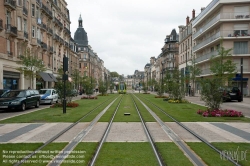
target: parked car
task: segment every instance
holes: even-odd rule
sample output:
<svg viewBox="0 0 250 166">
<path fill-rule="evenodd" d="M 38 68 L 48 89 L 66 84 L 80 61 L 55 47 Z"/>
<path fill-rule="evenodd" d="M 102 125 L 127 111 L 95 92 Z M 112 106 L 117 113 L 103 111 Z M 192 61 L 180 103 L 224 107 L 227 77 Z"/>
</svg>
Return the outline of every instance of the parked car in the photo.
<svg viewBox="0 0 250 166">
<path fill-rule="evenodd" d="M 223 94 L 222 93 L 223 99 L 223 101 L 227 101 L 236 100 L 239 102 L 243 101 L 242 100 L 241 92 L 239 88 L 237 87 L 223 87 L 225 88 L 221 88 L 221 90 Z"/>
<path fill-rule="evenodd" d="M 39 93 L 41 97 L 41 104 L 47 104 L 45 103 L 52 104 L 54 102 L 56 102 L 57 104 L 58 100 L 58 94 L 55 89 L 41 89 L 40 88 Z"/>
<path fill-rule="evenodd" d="M 0 99 L 0 109 L 21 109 L 22 111 L 26 110 L 26 108 L 33 106 L 35 106 L 37 109 L 40 105 L 40 96 L 38 91 L 36 90 L 10 90 L 6 92 L 5 92 Z"/>
<path fill-rule="evenodd" d="M 10 90 L 7 89 L 0 89 L 0 99 L 4 93 Z"/>
</svg>

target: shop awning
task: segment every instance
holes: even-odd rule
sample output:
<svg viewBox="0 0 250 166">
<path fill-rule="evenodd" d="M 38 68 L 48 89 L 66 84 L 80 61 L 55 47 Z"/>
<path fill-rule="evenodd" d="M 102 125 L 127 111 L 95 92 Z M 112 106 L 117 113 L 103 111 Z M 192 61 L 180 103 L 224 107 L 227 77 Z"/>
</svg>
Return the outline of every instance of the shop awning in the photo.
<svg viewBox="0 0 250 166">
<path fill-rule="evenodd" d="M 42 78 L 44 81 L 53 82 L 54 81 L 50 76 L 49 74 L 44 72 L 40 72 L 39 74 Z"/>
<path fill-rule="evenodd" d="M 54 75 L 50 73 L 48 73 L 51 78 L 56 82 L 58 82 L 58 81 Z"/>
</svg>

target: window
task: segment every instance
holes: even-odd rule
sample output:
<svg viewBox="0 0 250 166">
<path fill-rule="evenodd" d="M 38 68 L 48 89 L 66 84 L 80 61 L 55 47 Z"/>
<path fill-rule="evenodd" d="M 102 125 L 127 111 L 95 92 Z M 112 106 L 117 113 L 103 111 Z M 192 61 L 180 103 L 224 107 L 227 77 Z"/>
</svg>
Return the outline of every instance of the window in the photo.
<svg viewBox="0 0 250 166">
<path fill-rule="evenodd" d="M 84 71 L 84 76 L 87 76 L 87 71 Z"/>
<path fill-rule="evenodd" d="M 7 40 L 7 52 L 9 55 L 10 51 L 10 40 Z"/>
<path fill-rule="evenodd" d="M 33 11 L 31 11 L 33 18 L 35 15 L 35 4 L 32 4 L 32 9 L 31 10 Z"/>
<path fill-rule="evenodd" d="M 79 68 L 81 68 L 81 63 L 79 63 Z"/>
<path fill-rule="evenodd" d="M 32 26 L 32 37 L 35 38 L 35 26 Z"/>
<path fill-rule="evenodd" d="M 22 0 L 18 0 L 17 4 L 19 5 L 17 6 L 21 6 L 22 2 Z"/>
<path fill-rule="evenodd" d="M 234 42 L 234 54 L 248 54 L 248 42 L 246 41 L 244 42 Z"/>
<path fill-rule="evenodd" d="M 27 32 L 27 20 L 25 18 L 23 21 L 23 28 L 24 32 Z"/>
<path fill-rule="evenodd" d="M 234 36 L 247 36 L 248 34 L 248 24 L 235 24 L 234 27 Z"/>
<path fill-rule="evenodd" d="M 88 67 L 87 66 L 87 63 L 84 63 L 84 68 Z"/>
<path fill-rule="evenodd" d="M 84 59 L 86 59 L 86 54 L 84 54 Z"/>
<path fill-rule="evenodd" d="M 21 24 L 22 26 L 21 21 L 21 17 L 17 17 L 17 27 L 18 31 L 21 31 L 22 30 L 21 26 L 22 28 Z"/>
</svg>

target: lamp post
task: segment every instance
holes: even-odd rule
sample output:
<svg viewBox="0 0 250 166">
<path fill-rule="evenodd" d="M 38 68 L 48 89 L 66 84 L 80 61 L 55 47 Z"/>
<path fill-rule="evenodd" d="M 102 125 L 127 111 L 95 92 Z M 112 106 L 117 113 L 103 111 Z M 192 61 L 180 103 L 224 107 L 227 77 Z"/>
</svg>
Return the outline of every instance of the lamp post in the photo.
<svg viewBox="0 0 250 166">
<path fill-rule="evenodd" d="M 64 88 L 63 86 L 64 92 L 63 97 L 64 95 L 63 100 L 63 113 L 66 113 L 66 82 L 68 79 L 68 56 L 67 58 L 64 54 L 63 61 L 63 72 L 64 72 L 63 76 Z"/>
</svg>

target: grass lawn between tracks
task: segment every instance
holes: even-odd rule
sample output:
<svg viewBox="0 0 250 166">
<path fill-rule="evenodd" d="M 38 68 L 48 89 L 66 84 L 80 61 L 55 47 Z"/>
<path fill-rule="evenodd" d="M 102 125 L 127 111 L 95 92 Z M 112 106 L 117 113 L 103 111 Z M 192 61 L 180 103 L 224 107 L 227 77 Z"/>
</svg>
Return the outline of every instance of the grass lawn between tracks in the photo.
<svg viewBox="0 0 250 166">
<path fill-rule="evenodd" d="M 140 122 L 140 119 L 136 109 L 134 105 L 134 103 L 131 97 L 131 95 L 126 94 L 125 96 L 124 94 L 122 101 L 114 119 L 114 122 Z M 101 118 L 99 121 L 102 122 L 109 122 L 109 121 L 113 115 L 114 112 L 120 100 L 117 100 Z M 145 121 L 154 122 L 156 121 L 154 119 L 149 113 L 140 103 L 136 102 L 138 105 L 140 111 Z M 124 115 L 124 113 L 130 113 L 130 115 Z"/>
<path fill-rule="evenodd" d="M 167 116 L 159 116 L 160 115 L 164 113 L 159 113 L 159 110 L 154 106 L 148 102 L 148 100 L 153 103 L 157 105 L 163 110 L 177 120 L 183 122 L 250 122 L 250 118 L 240 117 L 204 117 L 196 113 L 199 109 L 204 110 L 207 108 L 205 107 L 194 104 L 188 103 L 169 103 L 161 98 L 155 98 L 155 95 L 147 94 L 136 94 L 146 105 L 158 115 L 162 120 L 166 122 L 171 121 L 173 121 L 168 118 L 164 119 L 165 118 L 162 118 Z"/>
<path fill-rule="evenodd" d="M 119 95 L 113 94 L 115 95 L 103 96 L 98 96 L 98 99 L 83 99 L 75 101 L 73 101 L 79 103 L 79 106 L 74 108 L 67 107 L 65 112 L 67 113 L 63 114 L 63 109 L 62 107 L 52 108 L 47 108 L 34 112 L 18 116 L 4 120 L 0 121 L 0 123 L 37 123 L 58 122 L 76 122 L 81 117 L 105 101 L 109 99 L 111 99 L 116 97 Z M 100 110 L 105 108 L 109 103 L 110 102 L 106 102 L 99 108 Z"/>
<path fill-rule="evenodd" d="M 212 145 L 213 145 L 225 154 L 231 156 L 231 159 L 233 159 L 238 163 L 243 166 L 249 166 L 250 164 L 250 144 L 248 143 L 224 143 L 218 142 L 216 143 L 212 143 Z M 235 165 L 229 161 L 228 160 L 228 159 L 224 157 L 220 154 L 216 152 L 211 148 L 203 143 L 201 143 L 187 142 L 188 146 L 198 155 L 200 156 L 207 165 L 213 165 L 228 166 L 233 165 L 231 166 Z"/>
</svg>

